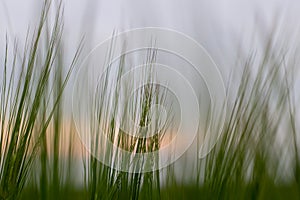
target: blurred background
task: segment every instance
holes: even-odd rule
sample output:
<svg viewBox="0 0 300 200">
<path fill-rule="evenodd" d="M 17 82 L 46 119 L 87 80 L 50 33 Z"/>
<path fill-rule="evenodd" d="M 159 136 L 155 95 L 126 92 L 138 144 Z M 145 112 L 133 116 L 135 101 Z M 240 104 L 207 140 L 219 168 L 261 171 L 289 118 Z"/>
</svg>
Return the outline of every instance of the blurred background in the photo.
<svg viewBox="0 0 300 200">
<path fill-rule="evenodd" d="M 151 27 L 166 28 L 181 32 L 194 39 L 205 48 L 220 70 L 227 92 L 229 104 L 229 110 L 224 132 L 225 137 L 220 139 L 220 144 L 207 159 L 196 161 L 193 152 L 182 157 L 175 165 L 156 173 L 149 175 L 155 177 L 150 179 L 144 178 L 148 176 L 124 175 L 124 179 L 128 180 L 124 186 L 123 173 L 107 169 L 97 162 L 84 150 L 76 133 L 71 117 L 71 104 L 69 99 L 75 77 L 71 75 L 70 82 L 66 87 L 62 105 L 61 123 L 58 129 L 62 133 L 72 133 L 71 135 L 61 134 L 59 153 L 49 145 L 44 152 L 54 156 L 54 162 L 49 155 L 46 170 L 54 170 L 53 174 L 62 177 L 59 181 L 51 178 L 44 182 L 40 182 L 43 167 L 37 164 L 33 171 L 30 179 L 27 183 L 25 192 L 22 196 L 28 199 L 34 193 L 40 198 L 54 199 L 53 192 L 59 188 L 52 185 L 59 183 L 61 194 L 70 197 L 78 192 L 79 197 L 90 197 L 90 199 L 109 199 L 120 198 L 124 195 L 133 199 L 143 198 L 143 190 L 146 197 L 147 191 L 155 191 L 153 198 L 172 199 L 178 193 L 178 199 L 196 198 L 200 195 L 207 199 L 225 197 L 236 190 L 241 191 L 232 199 L 240 199 L 246 197 L 250 199 L 262 199 L 277 196 L 278 200 L 288 194 L 296 200 L 300 195 L 300 169 L 297 149 L 299 145 L 300 115 L 297 111 L 300 99 L 299 53 L 300 1 L 294 0 L 254 0 L 250 1 L 242 0 L 160 0 L 132 0 L 128 1 L 120 0 L 111 1 L 105 0 L 93 1 L 63 0 L 63 27 L 61 61 L 65 65 L 70 65 L 81 38 L 85 38 L 79 62 L 96 46 L 111 36 L 114 31 L 120 32 L 136 28 Z M 10 43 L 17 39 L 20 50 L 24 48 L 27 32 L 33 33 L 39 21 L 43 1 L 25 0 L 0 0 L 0 48 L 0 63 L 4 62 L 6 35 Z M 50 8 L 49 21 L 50 27 L 55 23 L 54 16 L 60 1 L 54 1 Z M 60 164 L 61 168 L 54 164 L 56 156 L 63 158 Z M 272 77 L 268 83 L 268 78 L 260 78 L 260 74 Z M 96 187 L 102 180 L 108 185 Z M 44 193 L 42 184 L 47 182 L 44 187 L 50 186 Z M 49 132 L 55 132 L 55 121 Z M 236 137 L 237 143 L 227 142 Z M 278 69 L 279 73 L 273 75 L 273 69 Z M 131 188 L 127 194 L 122 188 Z M 138 191 L 132 191 L 134 187 L 141 187 Z M 247 137 L 241 136 L 237 133 L 246 133 Z M 151 184 L 146 184 L 144 180 L 150 180 Z M 245 99 L 242 94 L 240 90 L 245 91 Z M 243 181 L 237 177 L 242 174 Z M 263 140 L 260 135 L 267 135 Z M 107 196 L 99 194 L 107 192 Z M 241 103 L 236 109 L 235 104 Z M 270 90 L 271 96 L 266 95 Z M 258 89 L 253 92 L 252 87 Z M 139 186 L 138 181 L 144 183 Z M 281 124 L 279 128 L 274 125 Z M 50 135 L 48 141 L 53 139 Z M 263 141 L 261 145 L 257 140 Z M 293 98 L 288 98 L 291 93 Z M 249 77 L 244 75 L 249 73 Z M 57 173 L 54 169 L 59 169 Z"/>
</svg>

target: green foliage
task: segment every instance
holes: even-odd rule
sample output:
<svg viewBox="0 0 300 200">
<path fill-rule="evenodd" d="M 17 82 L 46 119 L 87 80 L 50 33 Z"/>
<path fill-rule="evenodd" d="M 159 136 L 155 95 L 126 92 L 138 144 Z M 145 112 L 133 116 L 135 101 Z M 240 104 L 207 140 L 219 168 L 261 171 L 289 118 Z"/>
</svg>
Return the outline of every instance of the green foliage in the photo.
<svg viewBox="0 0 300 200">
<path fill-rule="evenodd" d="M 27 36 L 27 41 L 23 52 L 23 56 L 19 57 L 18 43 L 14 43 L 12 63 L 9 62 L 10 59 L 8 38 L 5 49 L 5 61 L 1 70 L 3 73 L 3 80 L 1 84 L 1 100 L 0 119 L 1 123 L 0 146 L 1 157 L 0 162 L 0 199 L 14 199 L 18 198 L 25 184 L 29 179 L 29 173 L 33 163 L 37 156 L 45 137 L 46 131 L 53 117 L 59 120 L 59 104 L 63 90 L 65 86 L 78 57 L 79 51 L 77 52 L 71 65 L 68 69 L 66 77 L 61 76 L 59 67 L 55 68 L 55 64 L 59 50 L 62 31 L 62 11 L 59 6 L 58 11 L 55 17 L 55 22 L 50 32 L 45 33 L 45 23 L 47 20 L 50 4 L 47 0 L 43 6 L 38 27 L 32 37 Z M 57 73 L 59 80 L 55 88 L 55 94 L 50 103 L 52 93 L 47 90 L 52 87 L 50 78 Z M 43 49 L 42 41 L 46 34 L 49 34 L 49 39 Z M 58 130 L 59 123 L 56 119 L 55 125 Z M 56 171 L 54 176 L 58 176 Z"/>
</svg>

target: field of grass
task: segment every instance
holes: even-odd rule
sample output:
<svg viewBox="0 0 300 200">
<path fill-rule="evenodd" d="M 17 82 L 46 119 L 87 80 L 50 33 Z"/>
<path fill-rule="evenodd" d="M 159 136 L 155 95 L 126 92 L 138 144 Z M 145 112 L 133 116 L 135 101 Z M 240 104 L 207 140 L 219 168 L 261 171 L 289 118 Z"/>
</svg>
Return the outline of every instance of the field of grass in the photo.
<svg viewBox="0 0 300 200">
<path fill-rule="evenodd" d="M 62 40 L 63 30 L 63 10 L 59 4 L 53 23 L 49 23 L 49 3 L 47 0 L 40 15 L 40 21 L 33 34 L 28 34 L 24 50 L 20 49 L 18 42 L 10 43 L 7 35 L 6 46 L 1 47 L 4 51 L 4 58 L 0 67 L 0 200 L 5 199 L 300 199 L 299 121 L 297 121 L 298 104 L 295 87 L 297 75 L 297 52 L 284 53 L 283 48 L 273 48 L 277 41 L 272 34 L 263 45 L 263 57 L 251 53 L 247 59 L 243 58 L 237 61 L 232 77 L 226 86 L 228 99 L 225 123 L 217 143 L 206 157 L 201 159 L 194 153 L 193 162 L 185 161 L 187 154 L 178 160 L 181 165 L 176 162 L 165 168 L 143 173 L 131 173 L 117 170 L 112 166 L 104 165 L 85 149 L 78 137 L 74 123 L 68 114 L 66 103 L 71 102 L 70 91 L 65 91 L 68 83 L 72 83 L 72 77 L 83 56 L 81 52 L 85 44 L 84 40 L 78 41 L 78 49 L 70 50 L 65 48 Z M 89 128 L 94 133 L 101 128 L 112 142 L 131 153 L 133 157 L 138 153 L 155 151 L 159 149 L 166 134 L 174 125 L 170 119 L 160 134 L 147 138 L 126 137 L 118 127 L 116 120 L 117 112 L 126 113 L 127 109 L 133 106 L 135 120 L 142 128 L 149 123 L 151 104 L 168 104 L 167 91 L 163 89 L 157 89 L 155 85 L 144 85 L 126 105 L 118 98 L 111 99 L 112 95 L 121 98 L 119 80 L 124 72 L 126 56 L 122 56 L 116 70 L 106 71 L 104 78 L 104 84 L 99 87 L 91 102 L 93 119 Z M 106 143 L 99 142 L 97 136 L 90 141 L 94 151 L 105 151 L 105 155 L 116 163 L 124 158 L 118 157 L 118 153 L 106 148 Z M 142 79 L 156 79 L 151 67 L 159 51 L 148 50 L 145 62 L 149 67 L 145 70 Z M 65 60 L 65 51 L 74 52 L 70 62 Z M 212 130 L 221 125 L 217 121 L 213 121 Z M 150 162 L 155 167 L 158 162 L 154 157 Z M 130 127 L 137 134 L 141 130 Z M 144 168 L 143 164 L 132 167 Z M 130 82 L 124 87 L 130 87 L 132 83 Z M 138 78 L 133 76 L 132 82 Z"/>
</svg>

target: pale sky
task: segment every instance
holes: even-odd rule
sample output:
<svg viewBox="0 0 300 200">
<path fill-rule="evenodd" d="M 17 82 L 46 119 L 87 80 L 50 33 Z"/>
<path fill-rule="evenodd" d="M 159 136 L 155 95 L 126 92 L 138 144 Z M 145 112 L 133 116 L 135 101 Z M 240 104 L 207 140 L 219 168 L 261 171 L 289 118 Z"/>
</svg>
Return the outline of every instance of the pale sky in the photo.
<svg viewBox="0 0 300 200">
<path fill-rule="evenodd" d="M 183 33 L 193 38 L 206 48 L 206 49 L 218 66 L 224 78 L 228 77 L 230 67 L 234 66 L 237 56 L 237 47 L 241 46 L 247 56 L 255 48 L 260 46 L 262 40 L 268 39 L 260 37 L 270 31 L 275 21 L 280 24 L 280 30 L 278 35 L 279 41 L 288 38 L 292 43 L 288 48 L 295 48 L 291 45 L 299 45 L 297 34 L 299 33 L 300 21 L 300 1 L 296 0 L 178 0 L 102 0 L 98 1 L 94 0 L 63 0 L 65 8 L 65 15 L 64 43 L 71 49 L 75 49 L 81 36 L 85 34 L 90 41 L 90 47 L 91 49 L 110 36 L 114 30 L 122 31 L 134 28 L 151 27 L 159 27 L 173 29 Z M 39 8 L 42 6 L 42 1 L 30 0 L 0 0 L 0 46 L 4 47 L 5 41 L 5 36 L 6 32 L 12 38 L 17 37 L 20 44 L 24 43 L 27 28 L 30 26 L 33 31 L 38 19 Z M 3 58 L 4 52 L 4 48 L 0 48 L 0 62 Z M 65 55 L 71 54 L 75 51 L 65 52 Z"/>
<path fill-rule="evenodd" d="M 65 19 L 64 42 L 71 50 L 76 48 L 80 37 L 84 34 L 91 41 L 90 48 L 92 48 L 110 36 L 114 30 L 122 31 L 134 28 L 151 27 L 160 27 L 172 29 L 183 33 L 193 38 L 206 48 L 209 53 L 217 64 L 225 79 L 228 75 L 230 66 L 235 64 L 237 51 L 237 47 L 241 46 L 247 56 L 252 50 L 260 45 L 262 40 L 268 39 L 260 37 L 270 31 L 275 21 L 280 24 L 281 28 L 277 38 L 288 38 L 293 44 L 288 48 L 293 48 L 295 44 L 299 43 L 295 34 L 299 34 L 300 20 L 300 1 L 296 0 L 179 0 L 102 0 L 98 1 L 94 0 L 63 0 L 65 8 Z M 0 46 L 4 46 L 6 32 L 12 38 L 17 37 L 20 43 L 24 43 L 27 27 L 34 28 L 42 1 L 30 0 L 0 0 Z M 4 48 L 0 48 L 0 61 L 4 52 Z"/>
<path fill-rule="evenodd" d="M 299 18 L 300 5 L 300 1 L 296 0 L 203 0 L 135 0 L 102 0 L 98 1 L 94 0 L 85 1 L 79 0 L 64 0 L 65 4 L 65 23 L 66 43 L 73 46 L 83 32 L 89 36 L 93 35 L 95 44 L 100 42 L 109 37 L 114 29 L 121 31 L 133 28 L 150 27 L 161 27 L 173 29 L 184 33 L 192 37 L 204 46 L 216 61 L 218 63 L 222 65 L 221 60 L 225 59 L 220 57 L 229 52 L 228 48 L 232 47 L 233 42 L 242 42 L 246 47 L 252 43 L 251 35 L 255 32 L 268 30 L 273 23 L 274 17 L 283 16 L 283 20 L 284 28 L 287 33 L 291 33 L 297 30 L 300 24 Z M 0 0 L 0 44 L 3 45 L 6 32 L 13 36 L 17 36 L 21 40 L 25 38 L 26 32 L 29 25 L 33 27 L 35 23 L 34 21 L 37 17 L 38 9 L 42 1 L 28 0 Z"/>
</svg>

